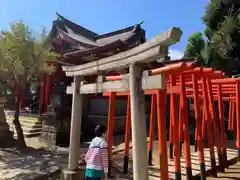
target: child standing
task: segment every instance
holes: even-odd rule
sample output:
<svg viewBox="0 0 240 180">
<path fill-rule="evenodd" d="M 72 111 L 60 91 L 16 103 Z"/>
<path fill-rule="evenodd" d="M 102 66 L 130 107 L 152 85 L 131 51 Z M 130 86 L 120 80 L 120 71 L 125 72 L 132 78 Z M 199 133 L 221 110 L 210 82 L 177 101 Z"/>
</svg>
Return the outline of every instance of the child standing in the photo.
<svg viewBox="0 0 240 180">
<path fill-rule="evenodd" d="M 108 175 L 108 145 L 105 139 L 106 138 L 106 134 L 107 128 L 104 126 L 99 125 L 95 128 L 94 132 L 95 134 L 95 138 L 91 141 L 88 152 L 87 153 L 85 158 L 86 164 L 86 170 L 85 174 L 86 180 L 102 180 L 103 178 L 107 179 Z"/>
</svg>

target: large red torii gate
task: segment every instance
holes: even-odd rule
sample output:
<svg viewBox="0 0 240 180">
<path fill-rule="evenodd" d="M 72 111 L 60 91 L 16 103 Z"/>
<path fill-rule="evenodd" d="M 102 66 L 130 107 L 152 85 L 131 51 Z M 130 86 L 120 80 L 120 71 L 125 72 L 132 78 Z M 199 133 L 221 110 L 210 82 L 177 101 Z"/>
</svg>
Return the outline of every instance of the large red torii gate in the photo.
<svg viewBox="0 0 240 180">
<path fill-rule="evenodd" d="M 214 71 L 210 68 L 195 67 L 197 66 L 193 63 L 186 63 L 183 62 L 175 64 L 171 64 L 161 68 L 154 69 L 150 71 L 152 75 L 163 73 L 165 74 L 167 88 L 166 91 L 162 90 L 146 90 L 144 95 L 152 95 L 151 111 L 150 118 L 149 138 L 150 138 L 148 147 L 149 151 L 149 164 L 153 163 L 152 162 L 153 130 L 155 113 L 157 112 L 158 126 L 160 162 L 161 179 L 168 179 L 168 167 L 165 165 L 168 164 L 167 156 L 166 137 L 165 110 L 165 103 L 166 94 L 170 94 L 170 143 L 174 144 L 174 149 L 175 175 L 176 179 L 181 179 L 180 156 L 180 141 L 184 139 L 184 150 L 186 161 L 186 170 L 188 179 L 192 178 L 192 173 L 188 130 L 188 115 L 187 98 L 192 98 L 194 101 L 194 107 L 196 124 L 195 139 L 197 142 L 198 153 L 200 162 L 200 171 L 201 179 L 206 179 L 204 152 L 204 145 L 203 138 L 207 135 L 211 159 L 212 175 L 216 177 L 216 162 L 214 152 L 214 146 L 217 147 L 220 168 L 222 172 L 227 165 L 226 142 L 226 134 L 224 126 L 224 122 L 223 101 L 230 102 L 230 107 L 229 130 L 236 130 L 236 146 L 239 151 L 240 147 L 240 110 L 239 83 L 240 79 L 224 78 L 224 73 L 220 71 Z M 109 148 L 109 155 L 111 160 L 114 111 L 116 96 L 130 96 L 128 92 L 111 92 L 109 93 L 103 93 L 103 96 L 109 96 L 108 138 Z M 130 115 L 130 97 L 128 99 L 126 122 L 125 144 L 124 159 L 124 173 L 127 173 L 130 135 L 131 122 Z M 106 76 L 107 81 L 121 80 L 123 76 L 119 75 L 120 76 Z M 180 104 L 179 119 L 177 116 L 177 110 L 178 112 L 176 96 L 180 95 Z M 215 112 L 214 100 L 218 102 L 218 118 Z M 234 111 L 236 108 L 236 118 L 237 124 L 236 129 L 234 129 Z M 203 110 L 202 121 L 200 118 L 200 104 L 203 104 Z"/>
</svg>

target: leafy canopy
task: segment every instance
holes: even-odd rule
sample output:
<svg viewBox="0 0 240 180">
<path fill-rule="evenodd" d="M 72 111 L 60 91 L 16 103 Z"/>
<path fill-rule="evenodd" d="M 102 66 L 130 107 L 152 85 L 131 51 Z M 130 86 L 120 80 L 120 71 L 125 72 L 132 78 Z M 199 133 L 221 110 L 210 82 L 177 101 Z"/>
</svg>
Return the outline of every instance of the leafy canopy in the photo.
<svg viewBox="0 0 240 180">
<path fill-rule="evenodd" d="M 202 50 L 204 49 L 205 43 L 204 39 L 203 38 L 202 33 L 198 32 L 199 33 L 194 33 L 189 37 L 187 46 L 186 47 L 184 51 L 184 57 L 194 57 L 200 59 L 198 60 L 202 60 L 201 55 Z"/>
<path fill-rule="evenodd" d="M 198 52 L 201 51 L 200 61 L 202 58 L 206 64 L 216 69 L 221 69 L 230 74 L 235 72 L 239 73 L 240 69 L 240 8 L 240 0 L 210 0 L 207 6 L 206 5 L 206 10 L 202 18 L 202 19 L 206 26 L 205 29 L 204 34 L 206 38 L 204 45 L 204 48 L 195 45 L 193 49 Z M 199 52 L 194 56 L 199 58 Z M 202 39 L 199 36 L 198 39 Z M 188 45 L 186 49 L 188 49 Z M 185 54 L 188 55 L 188 53 Z"/>
<path fill-rule="evenodd" d="M 46 73 L 51 73 L 54 71 L 54 67 L 49 67 L 45 61 L 52 58 L 56 58 L 59 56 L 54 53 L 50 53 L 50 42 L 46 32 L 45 27 L 38 37 L 27 25 L 20 21 L 12 23 L 9 30 L 3 31 L 1 36 L 0 43 L 0 71 L 6 75 L 7 73 L 7 80 L 6 77 L 0 77 L 6 84 L 17 92 L 20 93 L 30 84 L 32 80 L 38 78 L 41 74 Z"/>
</svg>

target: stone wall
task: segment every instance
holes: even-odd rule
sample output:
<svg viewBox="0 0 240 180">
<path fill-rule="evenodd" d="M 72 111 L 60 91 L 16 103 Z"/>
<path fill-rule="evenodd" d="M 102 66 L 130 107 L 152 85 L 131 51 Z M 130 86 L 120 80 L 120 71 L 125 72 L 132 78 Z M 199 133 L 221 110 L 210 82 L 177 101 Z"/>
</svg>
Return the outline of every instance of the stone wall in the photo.
<svg viewBox="0 0 240 180">
<path fill-rule="evenodd" d="M 45 143 L 49 146 L 55 146 L 56 144 L 57 130 L 57 126 L 56 115 L 54 114 L 48 113 L 46 113 L 41 115 L 42 124 L 42 128 L 41 139 L 44 140 Z"/>
<path fill-rule="evenodd" d="M 90 103 L 89 104 L 89 114 L 107 115 L 108 114 L 108 110 L 109 100 L 108 98 L 97 98 L 95 99 L 91 99 Z M 126 114 L 127 108 L 127 99 L 118 99 L 116 100 L 115 111 L 115 115 L 117 116 L 121 116 Z"/>
<path fill-rule="evenodd" d="M 109 98 L 94 98 L 90 100 L 88 96 L 85 96 L 83 102 L 83 107 L 82 128 L 82 132 L 81 141 L 89 141 L 94 137 L 93 131 L 96 125 L 107 125 L 108 117 L 108 112 Z M 41 136 L 44 141 L 50 146 L 55 145 L 68 146 L 70 126 L 71 115 L 65 115 L 57 116 L 52 113 L 46 113 L 40 116 L 43 124 L 42 127 L 42 131 Z M 114 128 L 114 132 L 117 134 L 124 134 L 125 130 L 126 117 L 127 105 L 127 98 L 125 99 L 117 99 L 115 107 Z M 149 127 L 149 122 L 150 108 L 151 102 L 148 100 L 146 100 L 146 114 L 147 132 Z M 155 134 L 157 134 L 157 123 L 155 126 Z M 63 140 L 66 145 L 61 144 Z"/>
</svg>

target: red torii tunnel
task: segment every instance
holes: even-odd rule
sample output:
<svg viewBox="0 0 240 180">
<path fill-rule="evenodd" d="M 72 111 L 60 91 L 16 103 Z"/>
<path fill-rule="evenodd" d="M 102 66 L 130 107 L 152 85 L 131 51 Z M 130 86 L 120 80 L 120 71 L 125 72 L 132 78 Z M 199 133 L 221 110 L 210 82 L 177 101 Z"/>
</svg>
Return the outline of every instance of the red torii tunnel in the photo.
<svg viewBox="0 0 240 180">
<path fill-rule="evenodd" d="M 195 63 L 186 63 L 182 62 L 180 63 L 167 65 L 160 68 L 151 70 L 151 74 L 164 74 L 166 81 L 166 90 L 146 90 L 144 95 L 152 95 L 151 106 L 148 150 L 149 152 L 149 165 L 152 165 L 152 153 L 153 143 L 154 123 L 155 117 L 157 114 L 158 137 L 160 161 L 160 170 L 161 178 L 165 180 L 169 179 L 168 170 L 167 138 L 166 136 L 167 132 L 165 119 L 166 113 L 166 95 L 170 94 L 170 136 L 169 141 L 173 146 L 174 155 L 175 179 L 181 179 L 181 171 L 180 160 L 181 152 L 180 147 L 182 141 L 184 143 L 185 167 L 188 180 L 192 178 L 192 172 L 190 150 L 188 107 L 188 98 L 193 99 L 196 125 L 195 130 L 195 138 L 200 164 L 200 173 L 201 179 L 206 179 L 206 175 L 204 153 L 204 138 L 207 138 L 207 143 L 211 160 L 212 175 L 217 176 L 216 158 L 214 151 L 214 147 L 216 147 L 218 156 L 220 170 L 223 171 L 228 166 L 226 146 L 227 137 L 224 122 L 223 102 L 230 102 L 229 111 L 228 130 L 232 131 L 236 133 L 236 147 L 238 150 L 238 157 L 240 161 L 240 92 L 239 87 L 240 79 L 236 78 L 224 78 L 224 73 L 220 71 L 214 71 L 210 68 L 196 67 Z M 110 92 L 102 94 L 109 97 L 108 128 L 109 158 L 111 163 L 112 155 L 112 144 L 114 117 L 114 113 L 116 96 L 128 96 L 125 139 L 124 162 L 123 172 L 127 174 L 128 168 L 128 162 L 131 124 L 130 107 L 130 96 L 129 92 Z M 122 80 L 122 75 L 116 76 L 107 76 L 106 81 Z M 200 110 L 200 106 L 203 106 L 203 111 Z M 180 102 L 176 99 L 179 95 Z M 218 107 L 214 106 L 217 101 Z M 218 115 L 215 111 L 218 110 Z"/>
</svg>

